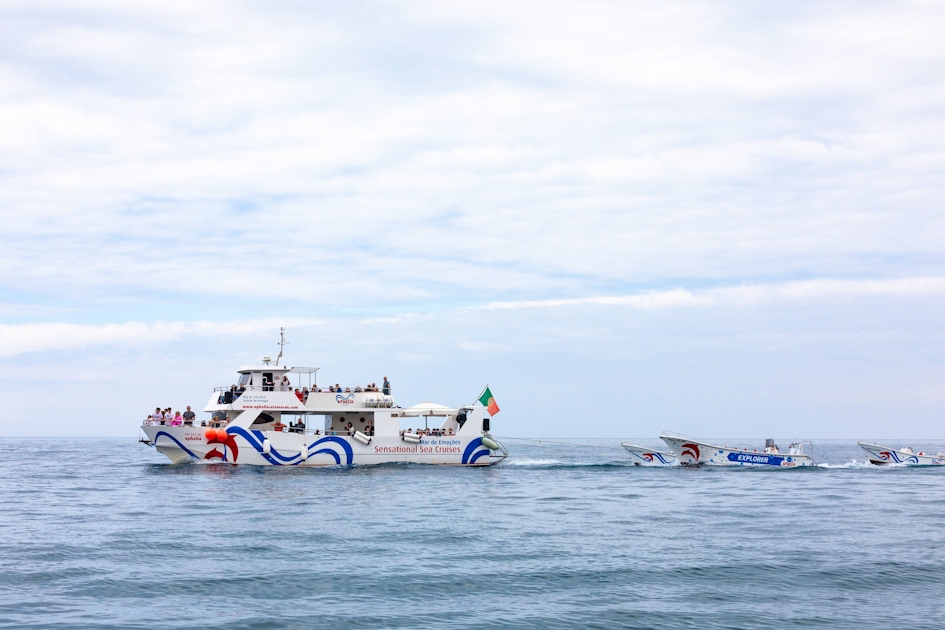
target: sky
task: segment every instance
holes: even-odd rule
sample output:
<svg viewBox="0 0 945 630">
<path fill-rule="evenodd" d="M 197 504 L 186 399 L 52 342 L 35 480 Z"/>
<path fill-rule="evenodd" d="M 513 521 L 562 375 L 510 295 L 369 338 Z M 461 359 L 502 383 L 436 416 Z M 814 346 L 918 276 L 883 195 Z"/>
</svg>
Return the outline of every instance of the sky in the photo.
<svg viewBox="0 0 945 630">
<path fill-rule="evenodd" d="M 230 385 L 238 367 L 278 353 L 279 327 L 286 327 L 285 365 L 320 367 L 320 383 L 364 384 L 390 377 L 398 403 L 471 404 L 488 383 L 501 409 L 492 426 L 499 437 L 652 438 L 665 429 L 702 437 L 892 439 L 945 439 L 945 8 L 943 2 L 412 2 L 160 2 L 11 0 L 0 6 L 0 436 L 136 436 L 142 418 L 157 406 L 204 408 L 213 387 Z"/>
</svg>

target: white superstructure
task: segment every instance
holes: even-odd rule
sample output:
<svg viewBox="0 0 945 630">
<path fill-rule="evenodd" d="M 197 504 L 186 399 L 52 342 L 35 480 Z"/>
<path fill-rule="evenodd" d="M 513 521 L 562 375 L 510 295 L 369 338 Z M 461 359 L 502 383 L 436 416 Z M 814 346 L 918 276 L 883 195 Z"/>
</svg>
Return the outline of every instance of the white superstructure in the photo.
<svg viewBox="0 0 945 630">
<path fill-rule="evenodd" d="M 322 387 L 315 384 L 316 368 L 278 366 L 265 357 L 261 365 L 239 367 L 237 384 L 215 389 L 204 409 L 212 415 L 210 420 L 197 421 L 191 426 L 173 426 L 149 420 L 142 426 L 147 442 L 175 463 L 200 460 L 210 460 L 237 464 L 311 466 L 411 463 L 480 466 L 495 464 L 507 456 L 507 450 L 489 435 L 490 419 L 484 406 L 476 404 L 454 408 L 427 402 L 407 408 L 400 408 L 391 394 L 365 387 Z"/>
</svg>

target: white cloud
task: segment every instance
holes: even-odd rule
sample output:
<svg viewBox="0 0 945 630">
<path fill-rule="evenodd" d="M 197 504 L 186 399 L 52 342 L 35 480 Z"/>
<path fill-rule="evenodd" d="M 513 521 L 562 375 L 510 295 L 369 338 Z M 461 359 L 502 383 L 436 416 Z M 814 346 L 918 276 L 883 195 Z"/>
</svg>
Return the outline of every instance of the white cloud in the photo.
<svg viewBox="0 0 945 630">
<path fill-rule="evenodd" d="M 639 320 L 743 317 L 755 306 L 833 308 L 850 317 L 854 304 L 879 302 L 887 309 L 942 293 L 941 270 L 945 264 L 945 179 L 945 92 L 938 78 L 945 74 L 945 11 L 936 3 L 789 5 L 615 2 L 275 4 L 60 2 L 5 2 L 0 10 L 0 316 L 0 355 L 39 363 L 61 358 L 60 352 L 121 343 L 150 348 L 193 340 L 219 353 L 218 339 L 279 327 L 271 313 L 330 323 L 336 330 L 408 330 L 402 337 L 377 334 L 355 342 L 416 358 L 451 351 L 485 354 L 499 345 L 451 330 L 452 317 L 518 341 L 551 315 L 560 334 L 599 349 L 618 338 L 605 314 Z M 841 374 L 859 366 L 840 362 L 830 367 Z M 550 342 L 542 336 L 523 355 Z M 591 310 L 602 322 L 584 325 Z M 688 337 L 680 352 L 700 344 Z"/>
<path fill-rule="evenodd" d="M 919 277 L 909 278 L 870 280 L 847 280 L 823 279 L 772 284 L 746 285 L 731 287 L 719 287 L 700 290 L 675 289 L 646 291 L 634 295 L 500 302 L 495 302 L 478 308 L 489 310 L 513 310 L 539 308 L 553 308 L 585 305 L 622 306 L 643 310 L 655 310 L 694 307 L 714 307 L 735 308 L 789 301 L 822 301 L 845 300 L 852 297 L 899 297 L 904 298 L 945 295 L 945 277 Z"/>
<path fill-rule="evenodd" d="M 190 299 L 228 299 L 248 285 L 256 296 L 318 304 L 326 294 L 349 307 L 485 296 L 483 278 L 501 299 L 541 299 L 551 295 L 592 296 L 622 286 L 757 282 L 786 277 L 910 275 L 932 273 L 944 260 L 945 220 L 937 210 L 945 152 L 944 93 L 930 77 L 941 76 L 945 57 L 938 33 L 945 17 L 935 6 L 918 5 L 772 8 L 685 3 L 668 7 L 600 2 L 470 6 L 425 3 L 348 9 L 168 5 L 160 9 L 93 3 L 74 5 L 7 4 L 0 59 L 0 212 L 10 243 L 0 254 L 1 287 L 41 299 L 82 295 L 86 301 L 135 290 L 186 295 Z M 292 274 L 272 274 L 273 251 L 290 261 Z"/>
<path fill-rule="evenodd" d="M 871 297 L 908 299 L 926 297 L 945 296 L 945 277 L 916 277 L 912 278 L 866 280 L 822 279 L 774 284 L 716 287 L 699 290 L 677 289 L 644 291 L 628 295 L 596 296 L 592 297 L 498 302 L 437 312 L 413 313 L 361 318 L 358 325 L 372 328 L 449 319 L 457 314 L 479 311 L 509 311 L 539 309 L 562 309 L 591 306 L 613 307 L 641 311 L 692 309 L 742 309 L 766 305 L 777 306 L 792 303 L 822 304 L 837 302 L 845 303 Z M 177 322 L 170 321 L 144 322 L 136 321 L 112 324 L 78 324 L 55 322 L 0 325 L 0 357 L 11 357 L 26 353 L 72 350 L 104 345 L 161 345 L 189 337 L 236 337 L 273 331 L 284 325 L 294 329 L 313 326 L 330 327 L 333 321 L 325 318 L 263 318 L 254 320 Z M 460 349 L 473 351 L 488 346 L 481 341 L 458 343 Z"/>
<path fill-rule="evenodd" d="M 0 324 L 0 357 L 10 357 L 27 353 L 74 350 L 97 346 L 158 346 L 189 337 L 222 337 L 241 336 L 277 330 L 289 320 L 265 319 L 241 321 L 153 322 L 129 322 L 114 324 L 77 324 L 58 322 L 33 323 L 12 325 Z M 308 326 L 316 324 L 316 320 L 291 320 L 294 326 Z"/>
</svg>

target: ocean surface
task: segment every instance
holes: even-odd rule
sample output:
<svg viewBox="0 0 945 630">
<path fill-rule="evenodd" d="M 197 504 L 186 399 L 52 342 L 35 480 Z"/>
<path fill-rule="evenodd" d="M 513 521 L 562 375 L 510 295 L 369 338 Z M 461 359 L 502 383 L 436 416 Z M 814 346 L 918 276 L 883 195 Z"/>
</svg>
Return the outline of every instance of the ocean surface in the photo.
<svg viewBox="0 0 945 630">
<path fill-rule="evenodd" d="M 267 468 L 213 464 L 171 465 L 156 451 L 131 439 L 0 438 L 0 626 L 16 628 L 463 628 L 474 626 L 513 628 L 700 628 L 933 626 L 945 621 L 945 468 L 871 467 L 854 441 L 814 442 L 817 468 L 789 470 L 633 468 L 617 440 L 504 440 L 511 457 L 499 466 L 477 469 L 399 465 L 325 469 Z M 945 442 L 912 442 L 915 450 L 945 451 Z M 723 443 L 760 447 L 763 441 L 727 439 Z"/>
</svg>

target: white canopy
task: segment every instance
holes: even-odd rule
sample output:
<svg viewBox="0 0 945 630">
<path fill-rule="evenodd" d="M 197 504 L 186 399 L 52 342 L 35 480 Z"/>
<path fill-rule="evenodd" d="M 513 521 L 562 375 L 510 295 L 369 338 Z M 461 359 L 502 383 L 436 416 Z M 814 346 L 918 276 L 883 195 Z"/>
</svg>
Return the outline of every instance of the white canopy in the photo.
<svg viewBox="0 0 945 630">
<path fill-rule="evenodd" d="M 426 401 L 403 409 L 401 409 L 401 416 L 441 416 L 454 415 L 459 411 L 455 408 L 449 407 L 439 404 Z"/>
</svg>

